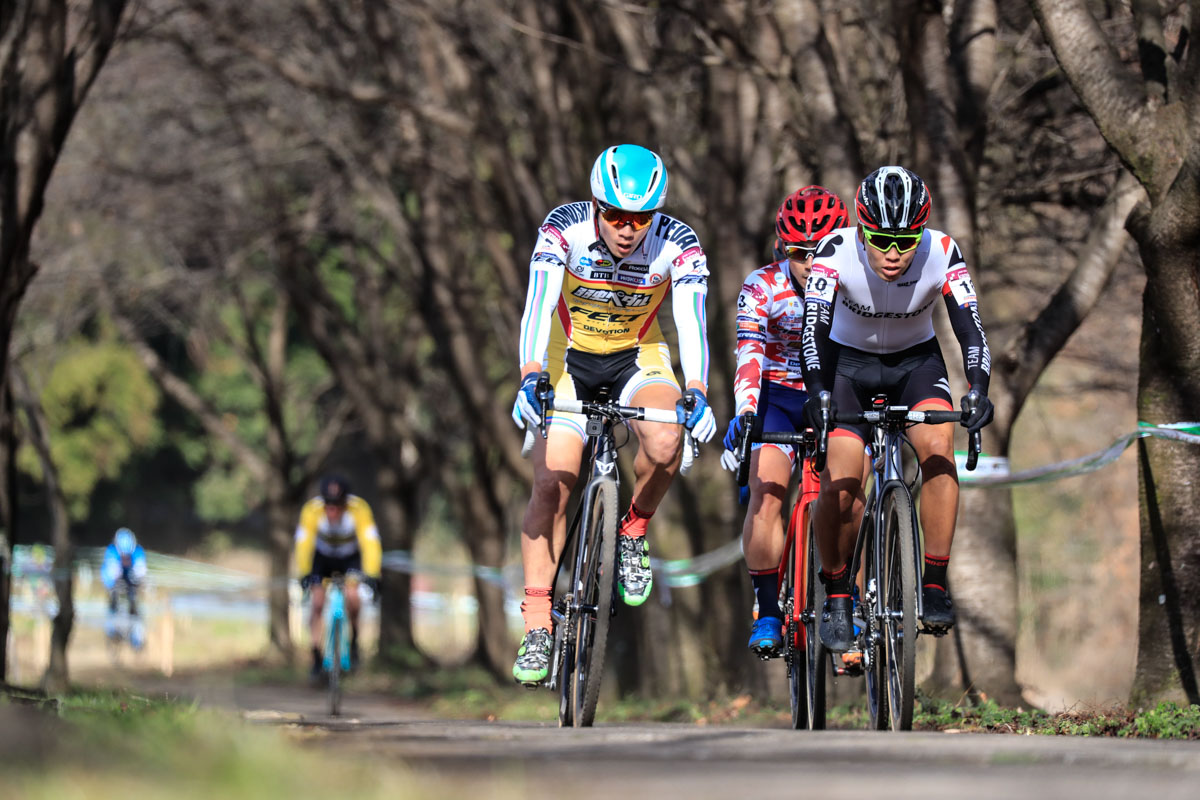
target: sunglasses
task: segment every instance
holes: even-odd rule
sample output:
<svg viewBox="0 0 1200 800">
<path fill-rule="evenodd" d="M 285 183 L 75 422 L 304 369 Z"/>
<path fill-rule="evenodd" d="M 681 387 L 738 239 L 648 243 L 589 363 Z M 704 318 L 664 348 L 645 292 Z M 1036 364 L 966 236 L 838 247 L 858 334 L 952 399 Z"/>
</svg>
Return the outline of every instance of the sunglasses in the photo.
<svg viewBox="0 0 1200 800">
<path fill-rule="evenodd" d="M 788 259 L 797 260 L 803 260 L 807 258 L 815 256 L 817 248 L 815 244 L 809 245 L 795 245 L 784 244 L 781 248 Z"/>
<path fill-rule="evenodd" d="M 923 235 L 923 228 L 901 233 L 891 233 L 864 228 L 863 232 L 866 243 L 878 251 L 886 253 L 894 246 L 902 254 L 912 251 L 919 245 Z"/>
<path fill-rule="evenodd" d="M 605 222 L 618 229 L 628 223 L 635 232 L 646 228 L 651 224 L 656 212 L 652 211 L 637 212 L 620 209 L 597 201 L 600 215 Z"/>
</svg>

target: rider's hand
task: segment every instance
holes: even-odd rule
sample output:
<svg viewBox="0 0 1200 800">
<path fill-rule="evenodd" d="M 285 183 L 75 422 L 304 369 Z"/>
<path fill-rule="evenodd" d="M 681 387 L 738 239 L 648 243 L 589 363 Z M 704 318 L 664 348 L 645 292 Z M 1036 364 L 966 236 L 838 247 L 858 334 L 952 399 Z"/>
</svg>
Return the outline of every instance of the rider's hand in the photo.
<svg viewBox="0 0 1200 800">
<path fill-rule="evenodd" d="M 737 450 L 743 433 L 747 417 L 753 417 L 750 413 L 736 416 L 730 420 L 725 436 L 722 443 L 726 450 Z"/>
<path fill-rule="evenodd" d="M 974 434 L 993 421 L 994 407 L 988 396 L 975 390 L 973 390 L 961 399 L 961 408 L 964 413 L 969 413 L 972 398 L 975 400 L 975 411 L 963 422 L 969 433 Z"/>
<path fill-rule="evenodd" d="M 362 583 L 368 587 L 374 595 L 378 596 L 380 582 L 378 578 L 367 576 L 362 577 Z"/>
<path fill-rule="evenodd" d="M 690 431 L 694 439 L 700 442 L 706 442 L 712 439 L 716 431 L 716 421 L 712 411 L 708 404 L 704 393 L 697 389 L 691 387 L 685 394 L 693 399 L 694 403 L 690 413 L 684 408 L 685 399 L 677 401 L 677 421 Z"/>
<path fill-rule="evenodd" d="M 520 428 L 532 427 L 542 423 L 541 404 L 537 395 L 537 383 L 539 376 L 537 372 L 531 372 L 522 379 L 512 413 L 512 417 L 516 425 Z M 549 390 L 548 403 L 553 404 L 553 389 Z"/>
<path fill-rule="evenodd" d="M 731 449 L 725 449 L 722 454 L 720 461 L 722 467 L 731 472 L 736 473 L 740 464 L 740 460 L 737 453 Z"/>
<path fill-rule="evenodd" d="M 819 435 L 821 431 L 822 420 L 821 415 L 820 398 L 816 396 L 810 396 L 806 402 L 803 410 L 803 414 L 806 425 L 816 431 Z M 829 417 L 831 431 L 833 426 L 833 421 L 836 417 L 836 405 L 830 398 Z"/>
<path fill-rule="evenodd" d="M 319 585 L 321 581 L 321 577 L 315 573 L 311 573 L 301 577 L 299 582 L 302 590 L 307 590 L 315 585 Z"/>
</svg>

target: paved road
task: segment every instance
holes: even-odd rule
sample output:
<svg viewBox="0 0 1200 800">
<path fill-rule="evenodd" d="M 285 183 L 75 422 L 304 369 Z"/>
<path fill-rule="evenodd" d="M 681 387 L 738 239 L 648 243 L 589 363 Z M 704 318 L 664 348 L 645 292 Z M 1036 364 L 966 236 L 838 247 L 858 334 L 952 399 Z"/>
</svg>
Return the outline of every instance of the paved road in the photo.
<svg viewBox="0 0 1200 800">
<path fill-rule="evenodd" d="M 224 696 L 198 694 L 203 700 L 240 708 L 249 720 L 287 724 L 306 745 L 351 751 L 387 765 L 404 764 L 416 786 L 457 797 L 546 797 L 552 790 L 562 798 L 658 798 L 793 797 L 932 798 L 1110 798 L 1126 800 L 1200 799 L 1200 743 L 1032 736 L 933 733 L 797 732 L 788 730 L 673 724 L 601 725 L 589 730 L 561 730 L 551 724 L 435 720 L 424 712 L 383 697 L 352 695 L 346 699 L 347 717 L 332 719 L 323 715 L 321 694 L 260 687 L 224 688 Z"/>
</svg>

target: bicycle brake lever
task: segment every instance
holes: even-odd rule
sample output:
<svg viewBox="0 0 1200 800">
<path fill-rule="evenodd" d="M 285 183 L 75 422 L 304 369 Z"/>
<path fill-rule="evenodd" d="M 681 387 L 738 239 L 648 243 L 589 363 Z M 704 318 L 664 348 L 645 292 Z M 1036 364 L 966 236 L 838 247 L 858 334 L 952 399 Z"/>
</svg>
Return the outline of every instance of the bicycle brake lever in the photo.
<svg viewBox="0 0 1200 800">
<path fill-rule="evenodd" d="M 818 433 L 817 451 L 813 459 L 813 465 L 816 472 L 821 473 L 825 468 L 827 459 L 828 439 L 831 420 L 831 394 L 827 391 L 822 391 L 818 397 L 819 407 L 821 418 L 821 429 Z"/>
<path fill-rule="evenodd" d="M 547 436 L 547 414 L 549 407 L 549 398 L 551 390 L 550 383 L 550 375 L 548 371 L 543 371 L 539 376 L 536 386 L 536 393 L 539 401 L 541 422 L 539 424 L 540 434 L 544 440 Z"/>
<path fill-rule="evenodd" d="M 745 487 L 748 482 L 752 444 L 751 439 L 755 415 L 749 412 L 742 415 L 744 421 L 738 450 L 739 464 L 737 475 L 737 483 L 739 487 Z"/>
</svg>

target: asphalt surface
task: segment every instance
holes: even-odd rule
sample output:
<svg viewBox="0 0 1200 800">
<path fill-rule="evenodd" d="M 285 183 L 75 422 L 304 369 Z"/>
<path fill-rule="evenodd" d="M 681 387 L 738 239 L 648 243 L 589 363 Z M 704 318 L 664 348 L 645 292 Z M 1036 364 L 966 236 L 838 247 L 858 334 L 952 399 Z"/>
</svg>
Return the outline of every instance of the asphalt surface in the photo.
<svg viewBox="0 0 1200 800">
<path fill-rule="evenodd" d="M 343 717 L 326 717 L 323 693 L 286 688 L 225 686 L 194 691 L 200 701 L 238 710 L 250 721 L 284 726 L 306 746 L 346 752 L 409 773 L 413 787 L 439 796 L 605 798 L 651 797 L 728 798 L 780 796 L 890 798 L 1119 798 L 1123 800 L 1200 798 L 1200 742 L 954 733 L 879 733 L 855 731 L 814 732 L 713 725 L 615 724 L 580 730 L 560 729 L 553 724 L 429 719 L 428 711 L 381 696 L 348 694 Z"/>
</svg>

